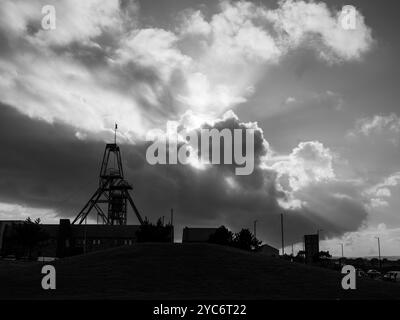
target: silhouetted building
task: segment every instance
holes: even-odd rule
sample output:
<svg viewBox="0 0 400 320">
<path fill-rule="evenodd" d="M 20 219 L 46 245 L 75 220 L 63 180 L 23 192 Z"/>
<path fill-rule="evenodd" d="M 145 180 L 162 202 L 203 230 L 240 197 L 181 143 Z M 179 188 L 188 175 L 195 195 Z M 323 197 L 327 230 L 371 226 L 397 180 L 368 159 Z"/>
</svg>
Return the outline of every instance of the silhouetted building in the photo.
<svg viewBox="0 0 400 320">
<path fill-rule="evenodd" d="M 58 257 L 62 257 L 96 251 L 114 247 L 134 244 L 136 241 L 136 233 L 140 227 L 139 225 L 91 225 L 87 224 L 77 225 L 70 224 L 70 219 L 61 219 L 59 225 L 45 224 L 39 226 L 46 232 L 49 238 L 35 248 L 34 256 Z M 0 221 L 0 252 L 1 256 L 22 254 L 17 245 L 13 239 L 13 224 L 23 223 L 25 221 Z"/>
<path fill-rule="evenodd" d="M 191 228 L 185 227 L 183 230 L 182 243 L 189 242 L 208 242 L 210 236 L 216 232 L 217 228 Z"/>
<path fill-rule="evenodd" d="M 265 245 L 260 246 L 260 248 L 256 251 L 264 255 L 276 257 L 280 256 L 279 255 L 279 249 L 277 249 L 267 244 L 263 244 Z"/>
<path fill-rule="evenodd" d="M 319 249 L 319 235 L 317 234 L 313 234 L 311 235 L 305 235 L 304 237 L 305 257 L 306 263 L 311 263 L 316 262 L 318 261 Z"/>
<path fill-rule="evenodd" d="M 6 233 L 9 232 L 10 229 L 13 225 L 14 224 L 22 223 L 24 221 L 12 220 L 3 220 L 5 221 L 0 221 L 0 253 L 1 253 L 4 246 L 5 238 Z"/>
</svg>

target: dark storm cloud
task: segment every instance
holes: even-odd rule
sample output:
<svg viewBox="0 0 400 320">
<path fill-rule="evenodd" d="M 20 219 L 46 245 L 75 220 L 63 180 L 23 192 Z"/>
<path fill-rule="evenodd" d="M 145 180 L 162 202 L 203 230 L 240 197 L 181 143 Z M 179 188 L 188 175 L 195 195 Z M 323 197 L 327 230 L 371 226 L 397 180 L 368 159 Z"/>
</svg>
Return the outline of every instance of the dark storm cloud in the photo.
<svg viewBox="0 0 400 320">
<path fill-rule="evenodd" d="M 235 176 L 231 169 L 223 166 L 215 165 L 203 170 L 199 170 L 189 165 L 150 165 L 145 157 L 149 142 L 133 145 L 121 145 L 126 177 L 133 186 L 133 196 L 142 216 L 147 216 L 153 221 L 162 216 L 169 218 L 170 208 L 174 208 L 178 240 L 183 226 L 218 226 L 223 224 L 237 231 L 244 227 L 251 228 L 253 221 L 259 220 L 259 236 L 278 246 L 280 233 L 279 214 L 283 212 L 277 201 L 285 195 L 275 187 L 276 175 L 275 171 L 256 169 L 250 176 Z M 6 105 L 0 105 L 0 142 L 4 152 L 0 160 L 1 175 L 0 194 L 0 202 L 21 204 L 31 207 L 55 209 L 61 217 L 73 218 L 97 188 L 99 167 L 104 147 L 104 142 L 83 141 L 76 138 L 74 128 L 57 123 L 51 124 L 38 120 L 28 118 Z M 365 211 L 354 193 L 354 199 L 343 197 L 336 198 L 329 195 L 321 187 L 310 191 L 320 202 L 320 206 L 311 206 L 307 209 L 285 211 L 288 219 L 286 227 L 287 241 L 300 242 L 302 234 L 324 229 L 331 236 L 338 235 L 346 231 L 356 230 L 365 218 Z M 255 147 L 257 158 L 265 154 L 262 136 L 256 134 Z M 237 119 L 227 119 L 214 124 L 218 128 L 238 126 Z M 347 190 L 341 185 L 329 185 L 329 193 L 339 192 L 350 194 L 354 190 Z M 130 223 L 137 224 L 136 219 L 132 213 L 128 219 Z M 227 183 L 227 178 L 234 182 L 234 188 Z M 322 210 L 323 214 L 314 210 Z"/>
<path fill-rule="evenodd" d="M 54 208 L 65 214 L 69 212 L 84 200 L 86 190 L 79 189 L 83 183 L 91 183 L 92 188 L 98 183 L 95 179 L 97 171 L 98 155 L 102 152 L 103 143 L 81 141 L 76 138 L 74 129 L 57 123 L 51 124 L 42 121 L 28 118 L 9 106 L 0 103 L 0 141 L 3 151 L 0 161 L 1 178 L 0 189 L 0 199 L 4 202 L 15 203 L 42 208 Z M 73 201 L 63 202 L 75 191 L 81 191 Z"/>
</svg>

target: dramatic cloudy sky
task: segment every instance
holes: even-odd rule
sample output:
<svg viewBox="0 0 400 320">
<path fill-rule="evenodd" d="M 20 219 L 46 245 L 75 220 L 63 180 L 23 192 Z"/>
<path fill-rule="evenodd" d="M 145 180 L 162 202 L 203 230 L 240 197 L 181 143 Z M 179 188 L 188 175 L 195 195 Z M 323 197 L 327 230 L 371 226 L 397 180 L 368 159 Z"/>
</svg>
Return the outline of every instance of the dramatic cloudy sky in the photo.
<svg viewBox="0 0 400 320">
<path fill-rule="evenodd" d="M 119 124 L 118 138 L 122 147 L 127 179 L 133 184 L 135 201 L 142 214 L 153 220 L 163 215 L 169 217 L 170 207 L 175 209 L 176 237 L 179 241 L 183 226 L 211 227 L 224 224 L 236 232 L 243 227 L 252 228 L 254 220 L 258 220 L 257 236 L 270 244 L 280 247 L 280 212 L 285 214 L 286 243 L 300 250 L 302 235 L 322 230 L 322 247 L 337 255 L 343 242 L 346 255 L 377 255 L 376 236 L 381 237 L 382 255 L 400 255 L 400 167 L 399 54 L 397 10 L 395 1 L 352 1 L 357 10 L 355 30 L 345 30 L 339 22 L 341 7 L 349 3 L 337 0 L 326 2 L 290 1 L 216 1 L 178 0 L 149 1 L 129 0 L 29 0 L 0 0 L 0 141 L 2 148 L 0 163 L 0 219 L 22 219 L 28 216 L 41 217 L 44 222 L 56 223 L 60 217 L 74 217 L 97 186 L 97 176 L 105 142 L 112 142 L 114 121 Z M 226 128 L 251 128 L 255 130 L 255 170 L 250 176 L 237 176 L 231 165 L 151 165 L 146 161 L 147 135 L 151 129 L 165 129 L 168 122 L 194 132 L 201 127 Z M 56 8 L 56 30 L 44 30 L 41 25 L 42 9 L 47 4 Z M 128 222 L 138 223 L 132 214 Z"/>
</svg>

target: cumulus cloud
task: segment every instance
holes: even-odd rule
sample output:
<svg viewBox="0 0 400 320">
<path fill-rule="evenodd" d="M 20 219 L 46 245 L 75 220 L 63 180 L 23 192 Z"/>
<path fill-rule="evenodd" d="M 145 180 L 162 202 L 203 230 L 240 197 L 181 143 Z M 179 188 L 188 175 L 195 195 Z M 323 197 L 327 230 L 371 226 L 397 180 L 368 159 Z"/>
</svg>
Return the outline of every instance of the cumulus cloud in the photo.
<svg viewBox="0 0 400 320">
<path fill-rule="evenodd" d="M 210 116 L 217 117 L 227 110 L 246 101 L 255 91 L 259 80 L 268 74 L 268 67 L 279 62 L 287 53 L 305 43 L 318 53 L 339 61 L 358 60 L 372 45 L 370 30 L 365 24 L 361 14 L 357 12 L 358 22 L 357 29 L 352 31 L 344 30 L 338 24 L 338 14 L 322 3 L 306 3 L 302 1 L 282 1 L 276 9 L 244 1 L 221 1 L 217 10 L 206 18 L 202 11 L 186 10 L 181 13 L 179 22 L 170 29 L 153 26 L 143 27 L 140 21 L 140 6 L 134 1 L 108 1 L 106 5 L 96 0 L 84 1 L 14 1 L 6 0 L 2 2 L 0 35 L 5 41 L 0 53 L 0 62 L 2 101 L 15 107 L 25 114 L 51 122 L 58 120 L 74 126 L 79 130 L 97 133 L 111 127 L 114 121 L 119 122 L 122 137 L 131 142 L 142 139 L 148 129 L 165 124 L 167 120 L 176 119 L 189 110 Z M 56 7 L 57 29 L 50 31 L 41 30 L 40 24 L 42 16 L 41 9 L 46 3 Z M 313 41 L 316 36 L 320 41 Z"/>
<path fill-rule="evenodd" d="M 335 156 L 331 150 L 318 141 L 301 142 L 287 155 L 278 154 L 272 150 L 261 128 L 255 123 L 241 123 L 237 116 L 232 112 L 228 112 L 222 118 L 210 122 L 192 121 L 193 114 L 183 118 L 175 125 L 183 130 L 186 122 L 193 131 L 203 128 L 215 128 L 219 130 L 241 128 L 253 128 L 255 132 L 254 148 L 255 168 L 254 172 L 248 176 L 237 176 L 234 171 L 235 165 L 213 165 L 209 163 L 199 171 L 199 175 L 219 177 L 219 187 L 224 188 L 223 192 L 218 191 L 218 205 L 212 200 L 207 200 L 208 211 L 221 212 L 216 215 L 228 225 L 234 227 L 238 226 L 234 219 L 241 218 L 237 221 L 250 221 L 250 217 L 262 219 L 265 223 L 270 222 L 273 226 L 263 227 L 268 234 L 277 235 L 276 224 L 276 217 L 282 212 L 286 212 L 292 221 L 297 222 L 288 229 L 288 238 L 297 242 L 303 233 L 314 232 L 319 228 L 326 230 L 325 236 L 329 237 L 356 230 L 361 226 L 368 216 L 367 206 L 370 202 L 358 183 L 345 180 L 338 178 L 334 171 L 334 162 Z M 224 207 L 219 208 L 221 198 L 232 211 L 229 215 Z M 247 207 L 232 208 L 231 205 L 243 201 Z M 189 170 L 184 172 L 196 172 L 197 166 L 189 163 Z M 190 209 L 185 207 L 184 212 L 191 212 L 196 209 Z M 190 192 L 190 187 L 186 185 L 186 191 Z M 197 202 L 196 206 L 205 207 Z M 234 201 L 230 196 L 236 197 Z"/>
<path fill-rule="evenodd" d="M 194 35 L 207 36 L 209 35 L 212 29 L 210 25 L 206 20 L 202 12 L 198 10 L 194 11 L 190 10 L 189 12 L 183 13 L 181 19 L 183 20 L 179 29 L 181 36 L 190 36 Z"/>
<path fill-rule="evenodd" d="M 362 57 L 363 54 L 369 50 L 373 42 L 370 29 L 366 25 L 363 17 L 359 11 L 355 11 L 356 23 L 356 28 L 353 30 L 346 30 L 341 23 L 341 12 L 331 11 L 324 2 L 311 2 L 287 0 L 280 2 L 280 7 L 276 10 L 267 12 L 268 18 L 274 21 L 275 25 L 281 33 L 281 40 L 289 47 L 297 46 L 306 40 L 317 40 L 312 42 L 321 58 L 325 59 L 332 62 L 344 60 L 356 60 Z"/>
<path fill-rule="evenodd" d="M 371 206 L 376 208 L 389 206 L 388 200 L 392 195 L 391 189 L 398 186 L 400 182 L 400 172 L 396 172 L 387 177 L 377 184 L 373 185 L 373 186 L 366 189 L 365 193 L 371 197 Z"/>
<path fill-rule="evenodd" d="M 387 115 L 375 115 L 372 117 L 368 117 L 357 120 L 355 127 L 356 128 L 349 132 L 349 136 L 354 136 L 358 135 L 369 136 L 376 134 L 394 134 L 398 135 L 400 131 L 400 118 L 394 113 Z"/>
<path fill-rule="evenodd" d="M 122 47 L 118 49 L 116 53 L 117 55 L 116 61 L 123 65 L 130 62 L 136 62 L 144 67 L 157 69 L 159 71 L 163 81 L 168 82 L 173 71 L 177 69 L 183 68 L 190 63 L 190 58 L 182 54 L 176 46 L 178 38 L 174 33 L 161 29 L 149 28 L 147 29 L 140 29 L 130 33 L 128 37 L 124 39 L 124 43 Z"/>
<path fill-rule="evenodd" d="M 283 197 L 277 199 L 280 206 L 289 212 L 296 213 L 300 212 L 313 221 L 318 226 L 324 225 L 325 237 L 332 237 L 336 235 L 358 229 L 368 217 L 368 205 L 370 201 L 364 193 L 357 182 L 342 179 L 335 174 L 334 165 L 335 154 L 318 141 L 299 142 L 289 155 L 278 155 L 274 154 L 269 158 L 264 158 L 263 167 L 271 169 L 276 173 L 275 185 L 277 190 L 283 192 Z"/>
<path fill-rule="evenodd" d="M 324 147 L 323 144 L 317 141 L 311 141 L 307 142 L 301 142 L 292 152 L 288 157 L 278 157 L 276 162 L 270 167 L 277 171 L 280 180 L 289 182 L 287 184 L 282 186 L 282 188 L 286 188 L 291 191 L 295 191 L 310 184 L 312 182 L 318 182 L 331 179 L 335 177 L 332 166 L 333 155 L 331 153 L 329 149 Z"/>
</svg>

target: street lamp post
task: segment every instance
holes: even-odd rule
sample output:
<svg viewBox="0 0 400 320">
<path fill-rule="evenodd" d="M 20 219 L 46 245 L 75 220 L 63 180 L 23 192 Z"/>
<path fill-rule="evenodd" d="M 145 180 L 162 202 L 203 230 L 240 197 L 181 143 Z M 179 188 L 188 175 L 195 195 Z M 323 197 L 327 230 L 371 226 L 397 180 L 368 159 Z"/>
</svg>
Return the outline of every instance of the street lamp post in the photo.
<svg viewBox="0 0 400 320">
<path fill-rule="evenodd" d="M 378 249 L 379 261 L 379 265 L 380 269 L 382 268 L 381 259 L 381 254 L 380 243 L 380 239 L 381 238 L 377 237 L 376 238 L 378 242 Z"/>
<path fill-rule="evenodd" d="M 342 242 L 341 245 L 342 258 L 344 258 L 344 246 Z"/>
<path fill-rule="evenodd" d="M 320 245 L 319 247 L 320 241 L 320 233 L 324 230 L 322 229 L 318 229 L 317 232 L 318 238 L 318 242 L 319 250 L 321 250 Z"/>
<path fill-rule="evenodd" d="M 86 254 L 87 250 L 87 217 L 86 215 L 85 221 L 84 236 L 84 254 Z"/>
<path fill-rule="evenodd" d="M 281 232 L 282 248 L 282 256 L 284 256 L 284 234 L 283 219 L 283 213 L 281 213 Z"/>
<path fill-rule="evenodd" d="M 170 226 L 171 228 L 171 242 L 174 243 L 174 232 L 173 217 L 174 215 L 173 208 L 171 208 Z"/>
</svg>

